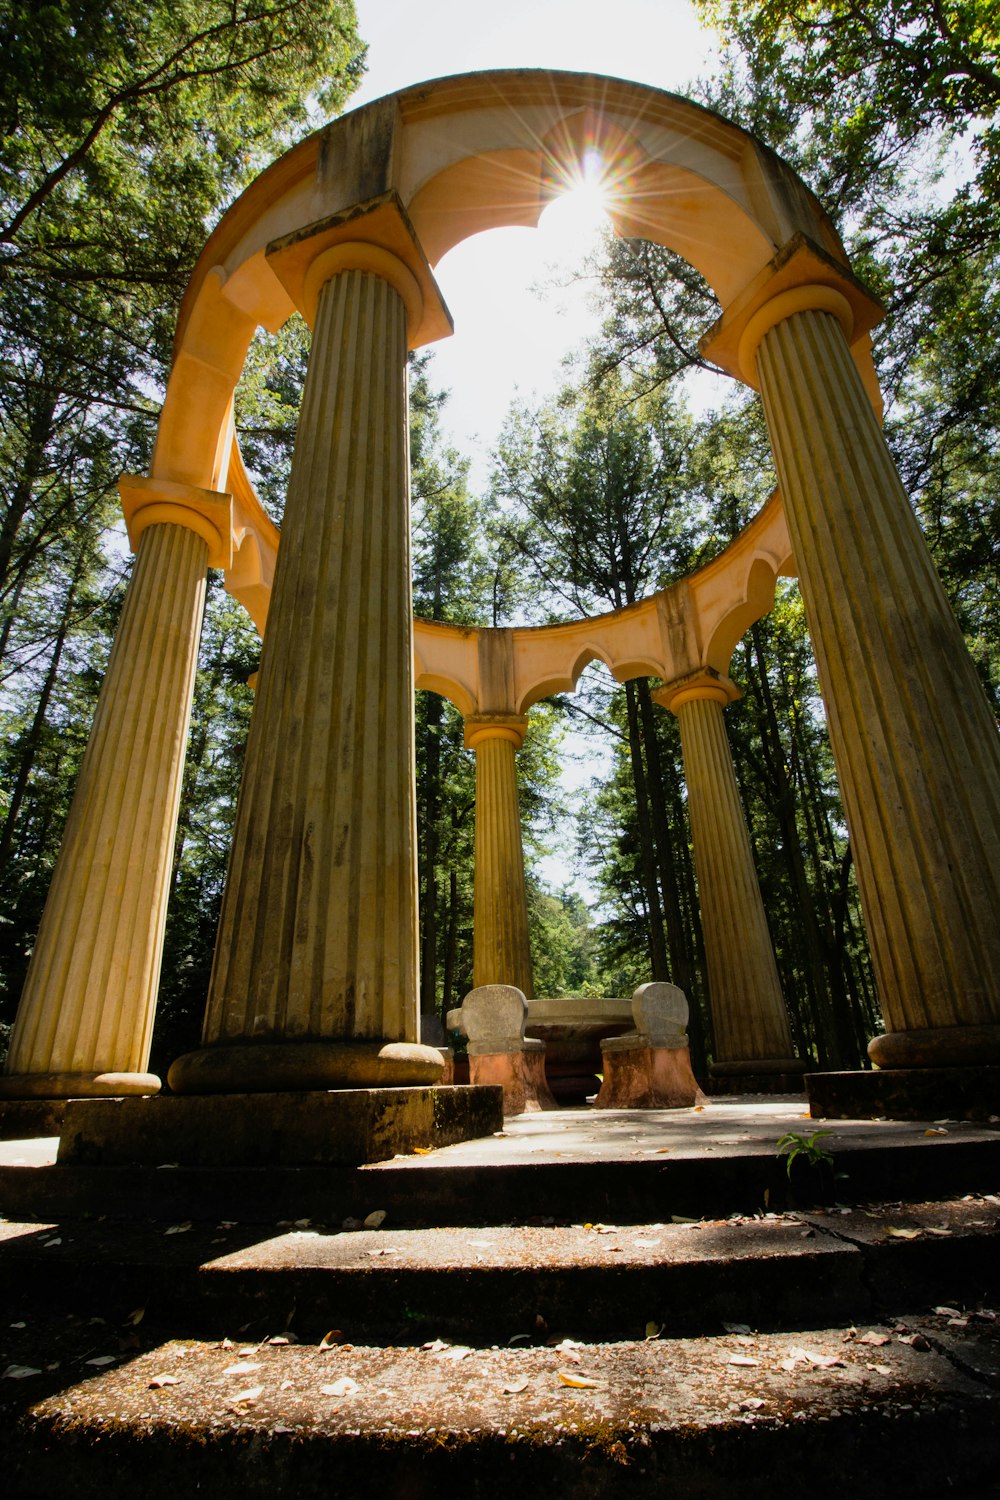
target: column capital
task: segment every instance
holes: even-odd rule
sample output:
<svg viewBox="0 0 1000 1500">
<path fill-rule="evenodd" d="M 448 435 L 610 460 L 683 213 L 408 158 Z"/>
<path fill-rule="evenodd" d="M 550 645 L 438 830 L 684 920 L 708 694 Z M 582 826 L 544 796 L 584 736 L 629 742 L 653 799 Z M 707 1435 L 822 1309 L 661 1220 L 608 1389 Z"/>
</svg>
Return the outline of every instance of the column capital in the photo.
<svg viewBox="0 0 1000 1500">
<path fill-rule="evenodd" d="M 654 701 L 676 715 L 684 704 L 697 700 L 715 701 L 724 706 L 742 697 L 741 690 L 728 678 L 709 666 L 685 675 L 653 691 L 651 695 Z"/>
<path fill-rule="evenodd" d="M 475 749 L 484 742 L 490 740 L 506 740 L 514 744 L 516 750 L 523 746 L 528 726 L 528 719 L 527 715 L 509 714 L 475 714 L 465 716 L 464 723 L 465 728 L 464 739 L 465 748 Z"/>
<path fill-rule="evenodd" d="M 833 258 L 805 235 L 798 232 L 734 299 L 698 343 L 704 356 L 755 390 L 760 387 L 756 365 L 756 351 L 767 332 L 777 323 L 798 312 L 816 310 L 831 312 L 841 324 L 848 344 L 854 344 L 884 317 L 884 308 L 843 263 Z"/>
<path fill-rule="evenodd" d="M 416 348 L 451 335 L 454 324 L 401 202 L 392 190 L 296 231 L 267 245 L 266 261 L 311 328 L 314 324 L 320 289 L 337 272 L 360 269 L 382 277 L 399 293 L 407 312 L 408 348 Z"/>
<path fill-rule="evenodd" d="M 182 482 L 124 474 L 119 479 L 118 486 L 130 544 L 137 553 L 141 536 L 147 527 L 159 524 L 182 526 L 202 537 L 208 547 L 208 566 L 225 569 L 231 568 L 233 557 L 232 499 L 230 494 L 203 489 Z"/>
</svg>

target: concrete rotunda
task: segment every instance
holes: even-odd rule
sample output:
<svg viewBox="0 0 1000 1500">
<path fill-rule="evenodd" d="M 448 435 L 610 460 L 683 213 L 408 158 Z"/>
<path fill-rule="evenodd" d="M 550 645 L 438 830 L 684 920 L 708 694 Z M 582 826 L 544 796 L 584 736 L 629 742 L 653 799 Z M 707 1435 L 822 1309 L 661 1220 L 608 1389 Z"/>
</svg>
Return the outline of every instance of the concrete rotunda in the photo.
<svg viewBox="0 0 1000 1500">
<path fill-rule="evenodd" d="M 418 1037 L 413 687 L 445 693 L 464 714 L 478 775 L 475 982 L 530 987 L 515 759 L 534 703 L 554 690 L 572 690 L 586 662 L 601 658 L 617 678 L 659 676 L 658 701 L 680 720 L 720 1071 L 783 1071 L 792 1066 L 790 1036 L 726 739 L 729 658 L 744 630 L 770 608 L 778 574 L 799 575 L 850 832 L 886 1031 L 869 1049 L 882 1068 L 960 1068 L 1000 1062 L 1000 757 L 996 726 L 882 437 L 869 334 L 882 310 L 855 277 L 827 215 L 790 169 L 754 138 L 688 101 L 644 86 L 588 75 L 504 71 L 449 78 L 411 88 L 341 117 L 273 163 L 213 231 L 186 291 L 150 475 L 122 477 L 121 494 L 136 564 L 14 1030 L 1 1093 L 10 1099 L 155 1093 L 160 1081 L 146 1072 L 207 568 L 219 568 L 264 635 L 261 666 L 201 1048 L 173 1066 L 170 1083 L 182 1093 L 434 1083 L 442 1062 Z M 619 614 L 539 630 L 463 630 L 411 621 L 406 352 L 448 335 L 451 325 L 431 268 L 459 240 L 495 225 L 531 225 L 591 150 L 600 153 L 615 229 L 676 250 L 708 280 L 722 311 L 701 342 L 705 357 L 762 394 L 780 490 L 730 550 L 691 578 Z M 233 437 L 233 395 L 255 329 L 277 330 L 297 308 L 314 334 L 281 540 L 254 495 Z"/>
</svg>

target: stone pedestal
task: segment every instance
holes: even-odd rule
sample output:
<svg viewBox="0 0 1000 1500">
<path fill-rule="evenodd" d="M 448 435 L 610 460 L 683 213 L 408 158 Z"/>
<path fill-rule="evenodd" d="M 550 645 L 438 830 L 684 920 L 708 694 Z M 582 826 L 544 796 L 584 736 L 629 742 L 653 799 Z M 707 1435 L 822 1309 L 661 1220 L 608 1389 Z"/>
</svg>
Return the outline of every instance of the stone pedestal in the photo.
<svg viewBox="0 0 1000 1500">
<path fill-rule="evenodd" d="M 997 1121 L 1000 1116 L 1000 1065 L 969 1065 L 951 1068 L 893 1068 L 868 1071 L 807 1074 L 805 1080 L 811 1117 L 821 1119 L 857 1119 L 880 1118 L 923 1121 L 948 1120 Z"/>
<path fill-rule="evenodd" d="M 138 553 L 14 1027 L 0 1097 L 45 1098 L 156 1093 L 161 1081 L 147 1071 L 187 734 L 209 561 L 219 566 L 223 543 L 204 514 L 216 515 L 228 541 L 228 498 L 180 485 L 159 486 L 138 479 L 122 489 L 126 500 L 134 489 L 145 502 L 142 524 L 131 526 Z"/>
<path fill-rule="evenodd" d="M 232 1095 L 221 1098 L 206 1097 L 72 1101 L 67 1105 L 58 1156 L 59 1165 L 117 1167 L 175 1164 L 194 1167 L 352 1166 L 491 1134 L 503 1126 L 499 1089 L 465 1088 L 398 1088 Z"/>
<path fill-rule="evenodd" d="M 476 752 L 475 876 L 474 883 L 474 985 L 514 985 L 530 998 L 533 987 L 516 764 L 516 752 L 522 747 L 527 727 L 527 717 L 510 714 L 482 714 L 465 718 L 465 745 Z"/>
<path fill-rule="evenodd" d="M 653 698 L 678 716 L 708 973 L 715 1052 L 711 1072 L 723 1078 L 731 1073 L 786 1074 L 802 1070 L 804 1065 L 794 1058 L 788 1018 L 758 882 L 724 722 L 724 706 L 739 696 L 734 684 L 709 668 L 654 691 Z"/>
<path fill-rule="evenodd" d="M 594 1106 L 600 1109 L 641 1108 L 685 1108 L 706 1102 L 692 1073 L 686 1030 L 689 1013 L 688 1003 L 682 991 L 674 985 L 658 982 L 639 987 L 633 994 L 632 1007 L 636 1030 L 603 1040 L 602 1045 L 604 1078 Z"/>
<path fill-rule="evenodd" d="M 528 1009 L 525 995 L 515 987 L 507 985 L 487 985 L 473 989 L 466 997 L 462 1009 L 462 1026 L 468 1038 L 468 1054 L 471 1084 L 498 1085 L 503 1089 L 503 1111 L 505 1116 L 558 1108 L 545 1080 L 545 1047 L 541 1041 L 524 1037 L 524 1028 Z"/>
<path fill-rule="evenodd" d="M 331 248 L 327 228 L 317 238 L 318 255 L 303 268 L 303 238 L 292 245 L 315 326 L 219 930 L 201 1050 L 175 1061 L 168 1077 L 179 1093 L 434 1083 L 443 1072 L 441 1052 L 417 1043 L 417 896 L 406 382 L 407 318 L 419 318 L 421 291 L 406 264 L 379 246 L 339 242 Z M 361 237 L 357 217 L 346 228 Z"/>
</svg>

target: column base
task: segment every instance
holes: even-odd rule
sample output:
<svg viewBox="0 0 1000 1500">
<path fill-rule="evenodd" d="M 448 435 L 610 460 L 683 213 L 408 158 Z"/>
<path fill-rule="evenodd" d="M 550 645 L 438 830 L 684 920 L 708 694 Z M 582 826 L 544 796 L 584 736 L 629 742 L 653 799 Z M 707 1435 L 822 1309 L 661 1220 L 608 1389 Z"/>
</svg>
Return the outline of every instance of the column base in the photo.
<svg viewBox="0 0 1000 1500">
<path fill-rule="evenodd" d="M 867 1048 L 870 1059 L 880 1069 L 916 1069 L 973 1066 L 992 1066 L 1000 1064 L 1000 1025 L 960 1026 L 892 1032 L 873 1038 Z"/>
<path fill-rule="evenodd" d="M 59 1099 L 156 1095 L 161 1089 L 161 1078 L 150 1073 L 112 1072 L 12 1074 L 0 1076 L 0 1099 Z"/>
<path fill-rule="evenodd" d="M 822 1119 L 856 1119 L 877 1118 L 926 1121 L 946 1120 L 992 1120 L 1000 1118 L 1000 1066 L 903 1069 L 807 1074 L 805 1080 L 811 1117 Z"/>
<path fill-rule="evenodd" d="M 59 1165 L 98 1167 L 157 1167 L 172 1162 L 183 1168 L 350 1167 L 489 1135 L 502 1128 L 500 1089 L 406 1087 L 317 1091 L 286 1091 L 260 1094 L 75 1101 L 67 1105 L 58 1158 Z"/>
<path fill-rule="evenodd" d="M 188 1053 L 175 1060 L 168 1072 L 168 1084 L 176 1094 L 267 1093 L 343 1089 L 417 1087 L 440 1083 L 445 1061 L 439 1049 L 409 1042 L 328 1042 L 311 1040 L 223 1044 Z"/>
<path fill-rule="evenodd" d="M 807 1063 L 797 1058 L 756 1058 L 750 1059 L 713 1061 L 709 1066 L 709 1073 L 714 1078 L 737 1078 L 750 1075 L 783 1074 L 801 1074 L 806 1071 Z"/>
</svg>

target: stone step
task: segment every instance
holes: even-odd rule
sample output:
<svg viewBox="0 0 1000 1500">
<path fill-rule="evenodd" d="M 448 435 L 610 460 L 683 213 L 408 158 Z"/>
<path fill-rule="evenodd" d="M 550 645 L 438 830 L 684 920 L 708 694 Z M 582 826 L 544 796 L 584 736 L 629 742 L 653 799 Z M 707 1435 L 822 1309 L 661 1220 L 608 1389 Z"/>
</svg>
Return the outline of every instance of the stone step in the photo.
<svg viewBox="0 0 1000 1500">
<path fill-rule="evenodd" d="M 245 1226 L 231 1223 L 124 1224 L 83 1221 L 0 1225 L 0 1264 L 8 1290 L 3 1304 L 15 1319 L 45 1308 L 121 1321 L 138 1308 L 157 1326 L 190 1336 L 267 1336 L 287 1330 L 315 1342 L 333 1328 L 354 1344 L 390 1344 L 443 1337 L 484 1345 L 555 1330 L 586 1339 L 640 1338 L 651 1322 L 671 1335 L 714 1333 L 726 1321 L 785 1330 L 878 1316 L 893 1305 L 1000 1298 L 1000 1197 L 988 1197 L 680 1223 L 505 1226 L 486 1229 L 406 1229 L 386 1217 L 379 1228 L 312 1225 Z"/>
<path fill-rule="evenodd" d="M 17 1370 L 0 1377 L 0 1462 L 8 1500 L 95 1500 L 138 1492 L 153 1500 L 200 1494 L 239 1495 L 242 1500 L 288 1495 L 300 1500 L 340 1493 L 435 1500 L 443 1493 L 493 1500 L 519 1489 L 583 1500 L 657 1500 L 680 1493 L 688 1500 L 750 1500 L 807 1491 L 812 1500 L 837 1500 L 852 1492 L 871 1500 L 995 1494 L 996 1424 L 1000 1409 L 1000 1344 L 989 1312 L 957 1319 L 948 1311 L 799 1333 L 725 1333 L 713 1337 L 472 1349 L 435 1339 L 428 1348 L 212 1343 L 163 1338 L 145 1322 L 125 1331 L 78 1319 L 40 1319 L 6 1331 L 6 1354 Z"/>
<path fill-rule="evenodd" d="M 166 1161 L 154 1167 L 56 1165 L 54 1140 L 0 1144 L 0 1211 L 15 1219 L 74 1217 L 87 1213 L 166 1220 L 225 1218 L 247 1223 L 305 1218 L 336 1224 L 382 1206 L 399 1225 L 496 1225 L 542 1218 L 643 1223 L 678 1215 L 699 1218 L 842 1201 L 943 1197 L 1000 1188 L 1000 1131 L 990 1124 L 868 1121 L 810 1122 L 799 1101 L 727 1102 L 696 1110 L 627 1112 L 562 1111 L 508 1121 L 501 1135 L 362 1166 L 185 1167 Z M 808 1136 L 819 1130 L 830 1157 L 811 1168 L 800 1156 L 790 1177 L 776 1143 L 789 1130 Z"/>
</svg>

